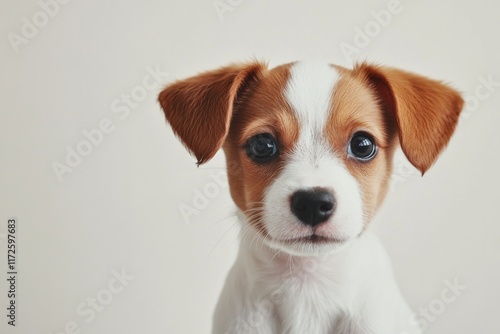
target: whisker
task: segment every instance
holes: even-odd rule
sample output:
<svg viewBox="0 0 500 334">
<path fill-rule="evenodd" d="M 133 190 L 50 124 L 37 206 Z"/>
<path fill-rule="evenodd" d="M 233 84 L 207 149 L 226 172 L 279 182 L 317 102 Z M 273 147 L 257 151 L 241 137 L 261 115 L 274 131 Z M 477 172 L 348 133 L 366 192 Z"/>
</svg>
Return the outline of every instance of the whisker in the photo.
<svg viewBox="0 0 500 334">
<path fill-rule="evenodd" d="M 238 217 L 237 216 L 236 214 L 232 214 L 232 215 L 222 218 L 216 221 L 211 223 L 211 225 L 213 228 L 216 224 L 217 225 L 226 220 L 234 217 Z"/>
<path fill-rule="evenodd" d="M 209 253 L 207 257 L 210 258 L 215 250 L 216 248 L 222 240 L 227 234 L 230 230 L 232 230 L 234 226 L 238 223 L 238 220 L 234 221 L 229 227 L 219 238 L 212 248 L 212 249 Z"/>
</svg>

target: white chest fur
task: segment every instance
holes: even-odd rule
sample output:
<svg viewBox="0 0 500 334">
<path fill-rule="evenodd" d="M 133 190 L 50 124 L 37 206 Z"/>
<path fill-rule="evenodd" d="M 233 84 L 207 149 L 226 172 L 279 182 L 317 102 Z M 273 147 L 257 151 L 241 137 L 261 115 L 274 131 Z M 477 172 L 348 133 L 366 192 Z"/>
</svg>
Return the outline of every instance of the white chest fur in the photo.
<svg viewBox="0 0 500 334">
<path fill-rule="evenodd" d="M 228 277 L 217 307 L 214 319 L 213 334 L 249 333 L 268 334 L 274 333 L 301 334 L 307 333 L 316 334 L 395 334 L 418 333 L 417 329 L 410 323 L 410 312 L 394 280 L 390 262 L 384 249 L 376 237 L 368 232 L 359 239 L 334 254 L 314 257 L 302 257 L 281 253 L 269 247 L 253 235 L 247 233 L 241 243 L 239 255 Z"/>
</svg>

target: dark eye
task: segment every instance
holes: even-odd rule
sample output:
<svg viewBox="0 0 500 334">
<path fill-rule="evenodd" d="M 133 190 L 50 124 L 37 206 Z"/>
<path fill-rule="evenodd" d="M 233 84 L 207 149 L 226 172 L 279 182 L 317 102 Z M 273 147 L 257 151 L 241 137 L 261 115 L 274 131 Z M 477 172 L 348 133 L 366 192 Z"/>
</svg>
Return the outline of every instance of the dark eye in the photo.
<svg viewBox="0 0 500 334">
<path fill-rule="evenodd" d="M 276 141 L 273 135 L 266 133 L 262 133 L 254 136 L 249 139 L 246 146 L 247 154 L 250 159 L 258 163 L 266 163 L 272 160 L 277 156 L 278 150 Z"/>
<path fill-rule="evenodd" d="M 375 157 L 377 152 L 377 148 L 374 140 L 372 136 L 367 133 L 363 132 L 357 132 L 352 137 L 349 144 L 348 153 L 359 160 L 366 161 L 370 160 Z"/>
</svg>

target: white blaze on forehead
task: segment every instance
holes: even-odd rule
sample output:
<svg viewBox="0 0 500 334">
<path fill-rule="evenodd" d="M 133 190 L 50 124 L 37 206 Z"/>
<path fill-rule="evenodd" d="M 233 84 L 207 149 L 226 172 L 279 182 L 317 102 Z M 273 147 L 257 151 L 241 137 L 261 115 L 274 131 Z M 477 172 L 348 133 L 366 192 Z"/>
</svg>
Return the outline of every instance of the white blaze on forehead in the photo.
<svg viewBox="0 0 500 334">
<path fill-rule="evenodd" d="M 321 131 L 326 123 L 329 113 L 332 94 L 335 85 L 339 78 L 339 74 L 333 67 L 326 63 L 309 61 L 307 62 L 298 62 L 292 65 L 290 76 L 285 92 L 285 96 L 290 104 L 298 119 L 301 128 L 301 132 L 310 130 L 313 132 Z"/>
<path fill-rule="evenodd" d="M 318 161 L 325 157 L 335 160 L 336 158 L 333 154 L 333 150 L 325 137 L 323 129 L 327 123 L 331 109 L 332 97 L 335 86 L 340 76 L 336 69 L 324 62 L 297 62 L 291 67 L 289 80 L 286 87 L 285 96 L 297 118 L 300 127 L 298 140 L 291 153 L 291 160 L 288 164 L 293 164 L 294 161 L 303 163 L 307 162 L 312 166 L 318 166 Z M 306 178 L 307 171 L 302 178 Z"/>
</svg>

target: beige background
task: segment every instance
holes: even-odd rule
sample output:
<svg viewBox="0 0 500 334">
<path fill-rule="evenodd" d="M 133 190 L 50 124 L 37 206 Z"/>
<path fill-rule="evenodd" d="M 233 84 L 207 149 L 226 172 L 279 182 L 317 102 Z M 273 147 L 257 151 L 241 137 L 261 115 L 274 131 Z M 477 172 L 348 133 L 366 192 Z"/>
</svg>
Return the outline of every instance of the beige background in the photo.
<svg viewBox="0 0 500 334">
<path fill-rule="evenodd" d="M 19 218 L 18 247 L 18 325 L 15 330 L 6 325 L 6 280 L 0 279 L 0 333 L 60 333 L 74 322 L 82 333 L 209 333 L 213 307 L 237 247 L 237 231 L 226 186 L 214 180 L 225 163 L 222 154 L 200 169 L 172 135 L 155 100 L 159 88 L 141 89 L 149 68 L 169 73 L 161 78 L 164 83 L 230 62 L 258 58 L 275 65 L 298 59 L 320 58 L 349 67 L 353 59 L 368 60 L 399 67 L 453 83 L 470 100 L 467 111 L 447 151 L 423 179 L 418 176 L 401 157 L 396 160 L 393 188 L 375 222 L 394 263 L 396 276 L 408 301 L 416 311 L 434 306 L 426 333 L 493 334 L 500 333 L 500 267 L 499 176 L 500 164 L 498 139 L 500 87 L 480 88 L 482 79 L 500 82 L 500 6 L 498 1 L 462 1 L 400 0 L 399 12 L 379 32 L 371 12 L 386 9 L 390 1 L 257 1 L 221 0 L 231 9 L 219 16 L 212 0 L 182 1 L 74 1 L 60 5 L 53 17 L 36 17 L 43 26 L 15 51 L 8 36 L 21 35 L 25 16 L 31 23 L 41 8 L 36 0 L 0 1 L 0 76 L 0 152 L 0 268 L 5 274 L 5 237 L 7 216 Z M 82 132 L 98 128 L 103 119 L 109 119 L 111 129 L 73 171 L 64 174 L 60 183 L 53 169 L 53 162 L 65 163 L 67 148 L 74 149 L 86 139 Z M 339 45 L 352 44 L 358 29 L 372 28 L 370 43 L 351 59 L 344 56 Z M 80 304 L 97 297 L 108 304 L 90 321 L 75 310 Z M 114 269 L 135 277 L 119 293 L 109 293 Z M 454 301 L 445 305 L 440 299 L 448 281 L 467 286 Z M 178 208 L 192 206 L 195 199 L 200 210 L 186 221 Z M 140 98 L 127 115 L 123 97 L 133 93 Z M 208 191 L 211 196 L 205 203 L 195 196 L 197 191 Z M 477 106 L 473 103 L 476 92 L 481 98 Z M 149 88 L 155 81 L 146 78 Z"/>
</svg>

